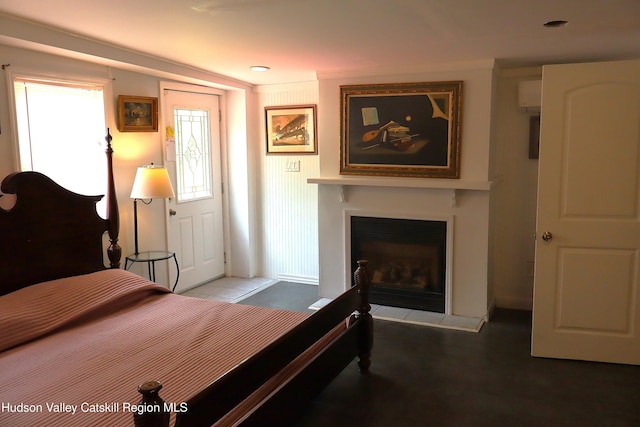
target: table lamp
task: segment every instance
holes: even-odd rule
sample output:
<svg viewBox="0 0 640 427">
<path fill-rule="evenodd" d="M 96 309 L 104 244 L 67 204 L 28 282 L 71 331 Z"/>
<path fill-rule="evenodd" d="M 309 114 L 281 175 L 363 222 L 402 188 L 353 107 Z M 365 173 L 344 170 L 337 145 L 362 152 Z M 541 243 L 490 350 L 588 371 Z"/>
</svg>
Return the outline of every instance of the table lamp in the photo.
<svg viewBox="0 0 640 427">
<path fill-rule="evenodd" d="M 163 166 L 159 166 L 152 164 L 138 167 L 130 196 L 133 200 L 134 208 L 135 253 L 139 255 L 138 242 L 137 200 L 139 200 L 146 204 L 150 204 L 153 198 L 171 198 L 175 197 L 173 189 L 167 169 Z M 146 203 L 144 199 L 150 199 Z"/>
</svg>

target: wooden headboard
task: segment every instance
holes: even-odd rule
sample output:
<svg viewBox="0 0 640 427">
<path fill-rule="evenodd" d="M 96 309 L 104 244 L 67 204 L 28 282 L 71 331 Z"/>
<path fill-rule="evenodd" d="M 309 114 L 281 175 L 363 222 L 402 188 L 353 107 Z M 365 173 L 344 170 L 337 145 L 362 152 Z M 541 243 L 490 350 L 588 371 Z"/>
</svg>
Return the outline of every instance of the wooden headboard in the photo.
<svg viewBox="0 0 640 427">
<path fill-rule="evenodd" d="M 103 219 L 96 213 L 96 204 L 104 196 L 84 196 L 68 191 L 41 173 L 35 172 L 19 172 L 8 175 L 2 182 L 0 189 L 4 194 L 16 194 L 16 204 L 8 210 L 0 209 L 0 295 L 40 282 L 97 271 L 105 269 L 104 260 L 103 235 L 107 231 L 110 243 L 107 252 L 111 269 L 120 267 L 121 249 L 118 244 L 119 216 L 113 174 L 111 136 L 107 130 L 107 147 L 106 151 L 108 167 L 107 218 Z"/>
</svg>

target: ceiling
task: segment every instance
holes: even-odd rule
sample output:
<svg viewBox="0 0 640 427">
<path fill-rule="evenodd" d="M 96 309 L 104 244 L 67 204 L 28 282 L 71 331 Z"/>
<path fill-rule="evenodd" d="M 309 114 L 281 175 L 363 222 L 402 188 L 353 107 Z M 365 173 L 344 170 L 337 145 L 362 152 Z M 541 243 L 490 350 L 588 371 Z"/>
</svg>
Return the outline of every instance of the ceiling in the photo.
<svg viewBox="0 0 640 427">
<path fill-rule="evenodd" d="M 84 0 L 0 0 L 0 14 L 41 24 L 81 38 L 93 40 L 254 84 L 272 84 L 316 80 L 318 75 L 380 69 L 391 73 L 398 68 L 409 69 L 461 62 L 494 59 L 504 68 L 558 63 L 640 58 L 640 0 L 630 0 L 284 0 L 114 0 L 95 2 Z M 567 20 L 569 24 L 558 28 L 547 28 L 542 25 L 550 20 Z M 250 65 L 265 65 L 271 68 L 267 73 L 249 71 Z"/>
</svg>

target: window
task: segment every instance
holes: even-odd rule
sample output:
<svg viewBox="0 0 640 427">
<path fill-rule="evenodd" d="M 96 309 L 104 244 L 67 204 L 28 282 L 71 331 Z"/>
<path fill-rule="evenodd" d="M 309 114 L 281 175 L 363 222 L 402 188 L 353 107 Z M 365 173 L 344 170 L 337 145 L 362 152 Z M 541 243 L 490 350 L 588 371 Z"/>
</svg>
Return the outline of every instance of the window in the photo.
<svg viewBox="0 0 640 427">
<path fill-rule="evenodd" d="M 211 197 L 212 193 L 211 156 L 209 152 L 210 145 L 209 114 L 208 110 L 176 108 L 174 111 L 176 139 L 176 167 L 178 189 L 177 196 L 178 203 Z"/>
<path fill-rule="evenodd" d="M 103 86 L 94 84 L 48 81 L 15 77 L 14 84 L 20 165 L 21 171 L 38 171 L 48 176 L 60 185 L 74 192 L 89 195 L 105 194 L 107 186 L 105 147 L 106 143 L 104 139 L 106 128 Z M 102 207 L 100 214 L 105 215 Z"/>
</svg>

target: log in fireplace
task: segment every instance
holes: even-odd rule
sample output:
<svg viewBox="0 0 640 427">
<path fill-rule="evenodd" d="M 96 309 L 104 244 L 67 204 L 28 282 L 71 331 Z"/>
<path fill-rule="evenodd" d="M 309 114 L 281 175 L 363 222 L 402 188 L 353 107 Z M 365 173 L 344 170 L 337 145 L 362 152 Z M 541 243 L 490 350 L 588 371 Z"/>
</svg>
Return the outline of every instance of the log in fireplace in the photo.
<svg viewBox="0 0 640 427">
<path fill-rule="evenodd" d="M 447 222 L 441 221 L 351 216 L 351 262 L 352 272 L 357 266 L 357 259 L 367 259 L 371 278 L 370 301 L 377 304 L 444 313 L 445 309 L 446 245 Z"/>
</svg>

